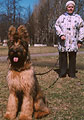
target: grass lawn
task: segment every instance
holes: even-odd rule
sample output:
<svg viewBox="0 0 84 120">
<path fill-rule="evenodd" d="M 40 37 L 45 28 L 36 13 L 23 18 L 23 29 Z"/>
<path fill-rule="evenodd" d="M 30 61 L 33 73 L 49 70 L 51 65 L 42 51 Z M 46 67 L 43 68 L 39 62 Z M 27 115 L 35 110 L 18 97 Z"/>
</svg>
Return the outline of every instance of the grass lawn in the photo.
<svg viewBox="0 0 84 120">
<path fill-rule="evenodd" d="M 44 90 L 53 83 L 57 78 L 58 74 L 53 70 L 47 74 L 41 76 L 37 76 L 39 83 L 48 101 L 48 105 L 51 111 L 51 114 L 41 119 L 42 120 L 84 120 L 84 56 L 83 54 L 79 54 L 78 56 L 77 54 L 77 70 L 78 72 L 76 73 L 77 77 L 77 79 L 73 79 L 68 77 L 68 75 L 66 78 L 62 78 L 58 79 L 58 81 L 50 88 L 46 90 Z M 7 84 L 6 77 L 8 70 L 8 66 L 6 62 L 0 62 L 0 98 L 0 120 L 5 120 L 3 116 L 4 116 L 6 110 L 7 100 L 8 102 L 8 97 L 9 93 Z M 33 65 L 36 73 L 40 73 L 45 72 L 52 68 L 56 62 L 57 58 L 57 56 L 51 56 L 49 57 L 36 57 L 32 59 Z M 35 52 L 34 48 L 32 46 L 32 53 L 39 53 L 38 51 Z M 42 49 L 42 47 L 38 49 L 40 49 L 43 51 L 41 52 L 42 54 L 45 50 Z M 53 52 L 53 48 L 52 48 L 50 46 L 49 51 L 50 49 L 51 48 Z M 55 68 L 56 69 L 58 68 L 58 64 Z M 46 49 L 45 47 L 47 53 L 48 50 Z M 18 120 L 18 118 L 14 119 L 17 120 Z M 4 52 L 3 55 L 5 54 L 6 55 Z M 34 117 L 33 120 L 35 120 Z"/>
</svg>

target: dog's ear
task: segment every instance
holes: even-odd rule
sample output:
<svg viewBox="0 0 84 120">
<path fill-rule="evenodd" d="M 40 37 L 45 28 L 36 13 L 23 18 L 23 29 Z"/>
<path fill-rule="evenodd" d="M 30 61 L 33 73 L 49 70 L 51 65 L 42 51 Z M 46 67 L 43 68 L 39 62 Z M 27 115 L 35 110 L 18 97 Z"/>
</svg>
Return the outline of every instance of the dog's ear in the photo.
<svg viewBox="0 0 84 120">
<path fill-rule="evenodd" d="M 20 25 L 18 28 L 18 31 L 17 29 L 19 37 L 23 39 L 22 40 L 29 42 L 29 35 L 25 26 L 24 25 Z"/>
<path fill-rule="evenodd" d="M 12 25 L 11 25 L 8 32 L 8 38 L 9 40 L 13 40 L 13 37 L 16 32 L 16 28 Z"/>
</svg>

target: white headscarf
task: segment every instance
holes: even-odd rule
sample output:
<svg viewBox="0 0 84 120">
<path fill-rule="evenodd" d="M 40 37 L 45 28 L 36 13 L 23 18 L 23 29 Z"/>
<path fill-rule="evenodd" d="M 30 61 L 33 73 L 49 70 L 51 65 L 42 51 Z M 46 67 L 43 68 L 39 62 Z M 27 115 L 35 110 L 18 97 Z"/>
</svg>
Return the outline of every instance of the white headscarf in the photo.
<svg viewBox="0 0 84 120">
<path fill-rule="evenodd" d="M 73 1 L 68 1 L 66 4 L 66 8 L 69 4 L 73 4 L 75 7 L 75 2 Z"/>
</svg>

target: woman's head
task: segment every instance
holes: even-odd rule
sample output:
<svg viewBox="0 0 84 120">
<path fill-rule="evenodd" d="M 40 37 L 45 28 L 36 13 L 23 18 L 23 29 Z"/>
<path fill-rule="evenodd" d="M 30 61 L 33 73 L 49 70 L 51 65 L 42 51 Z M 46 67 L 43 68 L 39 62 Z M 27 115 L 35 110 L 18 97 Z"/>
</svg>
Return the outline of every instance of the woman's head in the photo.
<svg viewBox="0 0 84 120">
<path fill-rule="evenodd" d="M 69 14 L 72 14 L 73 13 L 75 8 L 75 4 L 74 1 L 68 1 L 66 4 L 66 9 Z"/>
</svg>

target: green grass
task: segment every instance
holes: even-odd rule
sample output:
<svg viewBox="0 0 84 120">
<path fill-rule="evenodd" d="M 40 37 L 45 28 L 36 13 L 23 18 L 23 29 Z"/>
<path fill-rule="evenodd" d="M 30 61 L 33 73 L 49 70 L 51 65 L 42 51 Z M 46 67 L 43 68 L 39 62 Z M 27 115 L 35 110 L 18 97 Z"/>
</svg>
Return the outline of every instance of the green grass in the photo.
<svg viewBox="0 0 84 120">
<path fill-rule="evenodd" d="M 37 78 L 42 89 L 43 90 L 46 97 L 48 101 L 48 105 L 51 111 L 51 114 L 41 119 L 42 120 L 84 120 L 84 55 L 80 54 L 78 55 L 77 56 L 77 68 L 78 72 L 76 73 L 77 79 L 70 78 L 67 76 L 66 78 L 62 78 L 58 79 L 58 81 L 49 89 L 45 90 L 49 86 L 57 79 L 58 73 L 53 70 L 47 74 L 41 76 L 37 76 Z M 6 77 L 8 70 L 8 66 L 6 62 L 0 62 L 0 98 L 0 120 L 5 120 L 4 117 L 3 117 L 6 111 L 6 107 L 8 99 L 9 93 L 8 87 L 6 79 Z M 54 57 L 37 57 L 32 59 L 33 65 L 36 73 L 40 73 L 45 72 L 52 68 L 56 62 L 56 61 L 58 57 L 56 56 L 52 56 Z M 58 68 L 58 64 L 55 68 L 56 69 Z M 15 120 L 17 120 L 16 118 Z M 35 120 L 34 118 L 33 120 Z M 33 49 L 34 51 L 34 48 Z"/>
</svg>

